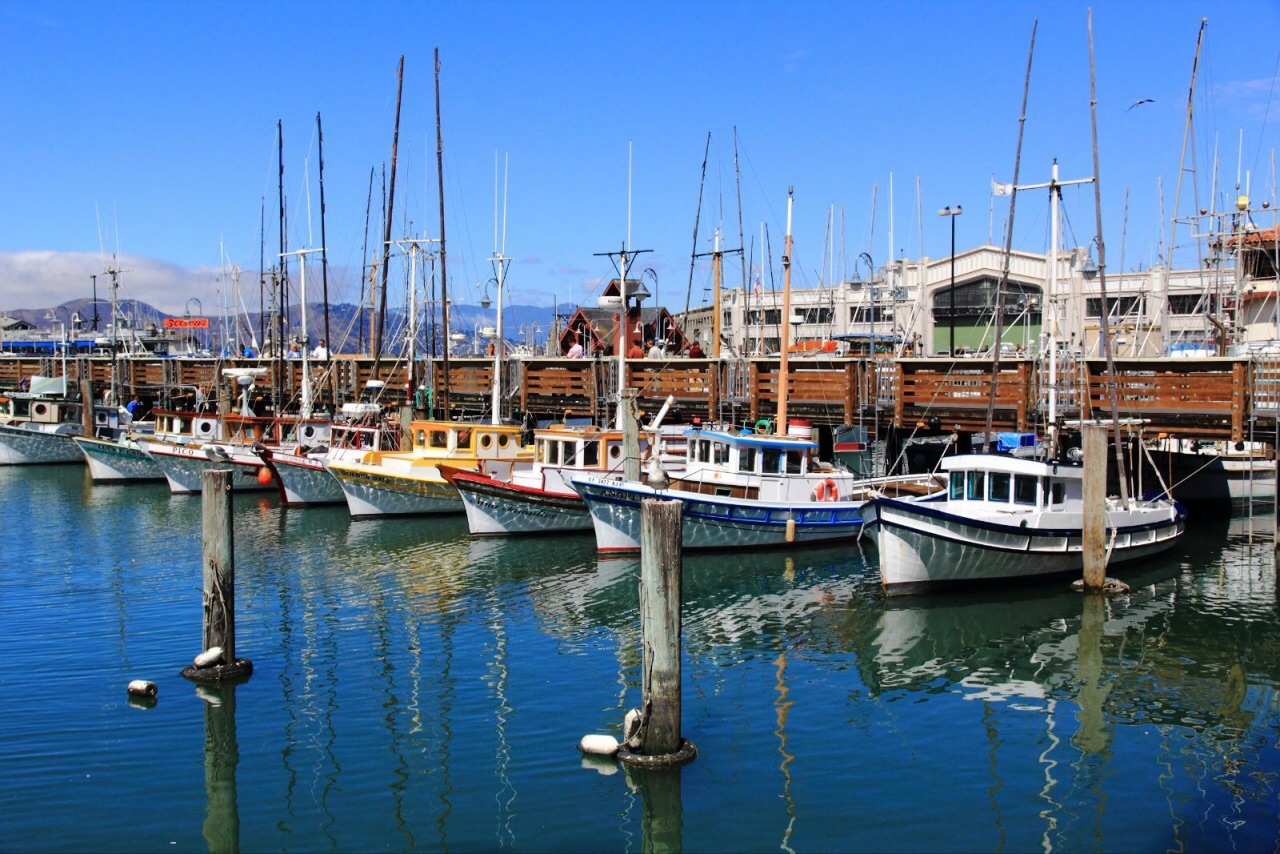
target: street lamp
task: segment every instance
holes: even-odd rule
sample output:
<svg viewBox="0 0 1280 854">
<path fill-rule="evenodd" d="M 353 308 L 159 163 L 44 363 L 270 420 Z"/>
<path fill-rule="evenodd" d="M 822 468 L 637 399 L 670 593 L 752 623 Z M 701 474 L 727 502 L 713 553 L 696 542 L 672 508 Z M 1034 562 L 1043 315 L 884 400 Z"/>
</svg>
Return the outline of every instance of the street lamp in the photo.
<svg viewBox="0 0 1280 854">
<path fill-rule="evenodd" d="M 874 359 L 876 354 L 875 343 L 876 297 L 874 263 L 868 252 L 861 252 L 855 262 L 855 276 L 857 262 L 865 261 L 868 268 L 867 290 L 870 308 L 870 329 L 869 356 Z"/>
<path fill-rule="evenodd" d="M 949 344 L 951 356 L 954 358 L 956 354 L 955 333 L 955 257 L 956 253 L 955 246 L 955 219 L 963 213 L 962 207 L 958 205 L 953 208 L 948 206 L 938 212 L 939 216 L 950 217 L 951 223 L 950 301 L 950 323 Z"/>
</svg>

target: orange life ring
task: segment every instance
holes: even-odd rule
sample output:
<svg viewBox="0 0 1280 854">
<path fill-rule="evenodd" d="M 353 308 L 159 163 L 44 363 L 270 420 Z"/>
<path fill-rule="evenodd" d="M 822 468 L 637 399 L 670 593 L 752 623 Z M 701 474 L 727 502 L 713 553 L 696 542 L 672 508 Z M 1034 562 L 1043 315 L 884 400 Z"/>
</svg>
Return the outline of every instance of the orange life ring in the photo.
<svg viewBox="0 0 1280 854">
<path fill-rule="evenodd" d="M 838 489 L 834 480 L 828 477 L 816 486 L 811 495 L 812 501 L 834 501 L 838 499 Z"/>
</svg>

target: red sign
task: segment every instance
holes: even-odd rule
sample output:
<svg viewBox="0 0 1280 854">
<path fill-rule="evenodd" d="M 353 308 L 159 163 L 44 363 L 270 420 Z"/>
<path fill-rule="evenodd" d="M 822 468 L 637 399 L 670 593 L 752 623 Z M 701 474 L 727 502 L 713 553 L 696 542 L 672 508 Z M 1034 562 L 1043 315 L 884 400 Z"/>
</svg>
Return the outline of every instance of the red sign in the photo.
<svg viewBox="0 0 1280 854">
<path fill-rule="evenodd" d="M 210 327 L 210 322 L 208 318 L 167 318 L 162 322 L 165 329 L 206 329 Z"/>
</svg>

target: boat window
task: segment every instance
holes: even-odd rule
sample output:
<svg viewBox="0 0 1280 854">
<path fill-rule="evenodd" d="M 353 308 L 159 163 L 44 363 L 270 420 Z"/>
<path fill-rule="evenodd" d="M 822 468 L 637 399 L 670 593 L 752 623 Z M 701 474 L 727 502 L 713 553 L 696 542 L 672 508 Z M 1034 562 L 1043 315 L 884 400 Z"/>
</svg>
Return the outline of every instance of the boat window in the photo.
<svg viewBox="0 0 1280 854">
<path fill-rule="evenodd" d="M 763 463 L 762 470 L 763 474 L 776 474 L 779 472 L 782 455 L 782 450 L 773 448 L 766 448 L 762 450 L 762 459 Z"/>
<path fill-rule="evenodd" d="M 967 481 L 967 498 L 973 500 L 983 500 L 985 496 L 985 472 L 977 471 L 969 471 Z"/>
<path fill-rule="evenodd" d="M 754 472 L 756 467 L 756 448 L 739 448 L 738 457 L 738 470 L 746 472 Z"/>
<path fill-rule="evenodd" d="M 1007 503 L 1010 498 L 1010 473 L 992 472 L 989 479 L 989 501 Z"/>
<path fill-rule="evenodd" d="M 729 460 L 729 448 L 727 443 L 721 442 L 713 442 L 714 461 L 716 464 L 727 465 Z"/>
<path fill-rule="evenodd" d="M 508 435 L 504 433 L 498 436 L 498 444 L 499 448 L 504 448 L 509 444 L 509 439 Z"/>
<path fill-rule="evenodd" d="M 803 466 L 804 452 L 798 451 L 790 451 L 786 453 L 786 472 L 790 474 L 799 474 L 803 472 Z"/>
<path fill-rule="evenodd" d="M 608 458 L 612 461 L 616 462 L 621 457 L 621 447 L 617 444 L 610 444 L 608 448 Z"/>
<path fill-rule="evenodd" d="M 577 460 L 576 445 L 573 441 L 567 441 L 563 443 L 562 456 L 562 463 L 566 466 L 574 466 Z"/>
<path fill-rule="evenodd" d="M 492 434 L 484 433 L 480 435 L 479 444 L 482 449 L 488 449 L 492 443 Z"/>
<path fill-rule="evenodd" d="M 964 498 L 965 480 L 965 473 L 957 471 L 951 474 L 949 478 L 949 498 L 952 500 L 960 500 Z"/>
<path fill-rule="evenodd" d="M 416 437 L 415 442 L 418 446 L 422 446 L 426 444 L 426 433 L 422 430 L 418 430 Z"/>
<path fill-rule="evenodd" d="M 1060 481 L 1051 481 L 1051 503 L 1055 505 L 1063 504 L 1065 500 L 1065 484 Z"/>
<path fill-rule="evenodd" d="M 711 458 L 711 444 L 709 440 L 700 440 L 698 443 L 698 460 L 702 462 L 709 462 Z"/>
<path fill-rule="evenodd" d="M 470 446 L 471 440 L 471 431 L 469 430 L 460 430 L 457 434 L 457 448 L 466 448 Z"/>
<path fill-rule="evenodd" d="M 433 448 L 439 448 L 443 449 L 448 447 L 448 435 L 447 431 L 437 430 L 430 431 L 430 439 L 429 446 Z"/>
<path fill-rule="evenodd" d="M 546 443 L 547 453 L 547 457 L 546 462 L 551 465 L 559 465 L 560 461 L 560 443 L 556 441 L 549 441 Z"/>
<path fill-rule="evenodd" d="M 593 440 L 584 442 L 583 451 L 583 465 L 586 467 L 593 467 L 599 464 L 599 440 Z"/>
<path fill-rule="evenodd" d="M 535 460 L 541 463 L 546 462 L 546 442 L 542 440 L 538 440 L 535 444 Z"/>
<path fill-rule="evenodd" d="M 1015 503 L 1021 504 L 1034 505 L 1037 503 L 1037 478 L 1029 475 L 1016 475 L 1014 483 L 1015 491 Z"/>
</svg>

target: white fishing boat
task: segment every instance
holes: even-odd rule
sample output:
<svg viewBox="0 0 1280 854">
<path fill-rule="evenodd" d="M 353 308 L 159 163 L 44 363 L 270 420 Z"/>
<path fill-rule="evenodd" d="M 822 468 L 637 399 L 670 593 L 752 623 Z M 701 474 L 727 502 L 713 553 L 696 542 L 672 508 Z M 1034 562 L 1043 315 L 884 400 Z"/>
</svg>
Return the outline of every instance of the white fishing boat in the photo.
<svg viewBox="0 0 1280 854">
<path fill-rule="evenodd" d="M 73 440 L 74 436 L 84 434 L 80 418 L 81 404 L 77 401 L 67 400 L 64 377 L 33 376 L 28 379 L 28 390 L 0 394 L 0 465 L 17 465 L 83 463 L 84 459 Z M 107 417 L 108 413 L 104 410 L 94 416 Z"/>
<path fill-rule="evenodd" d="M 131 422 L 124 430 L 108 431 L 102 435 L 73 437 L 89 468 L 91 478 L 94 483 L 118 483 L 159 480 L 165 479 L 164 473 L 154 460 L 144 451 L 138 441 L 138 437 L 154 435 L 154 423 Z"/>
<path fill-rule="evenodd" d="M 173 494 L 199 494 L 202 490 L 202 475 L 205 470 L 213 468 L 231 469 L 233 473 L 231 482 L 233 491 L 265 490 L 274 487 L 269 471 L 263 483 L 260 479 L 259 470 L 264 468 L 259 460 L 254 467 L 233 465 L 224 450 L 216 449 L 213 444 L 233 435 L 239 435 L 242 441 L 247 438 L 251 444 L 264 434 L 272 420 L 234 415 L 220 416 L 216 413 L 174 412 L 155 410 L 156 426 L 154 435 L 136 437 L 137 444 L 161 469 Z"/>
<path fill-rule="evenodd" d="M 570 482 L 571 478 L 592 475 L 615 481 L 621 479 L 625 461 L 623 431 L 587 425 L 575 426 L 561 423 L 534 430 L 535 459 L 530 467 L 514 469 L 508 478 L 500 478 L 485 465 L 474 471 L 461 470 L 442 464 L 439 471 L 459 492 L 466 511 L 470 533 L 476 536 L 592 531 L 592 519 L 585 503 Z M 650 434 L 659 436 L 660 453 L 676 435 L 669 430 Z M 668 464 L 673 469 L 683 468 L 683 459 L 671 455 Z M 648 440 L 641 438 L 641 454 L 648 450 Z"/>
<path fill-rule="evenodd" d="M 327 444 L 297 447 L 292 451 L 264 446 L 255 449 L 260 459 L 273 473 L 280 489 L 282 501 L 289 506 L 300 506 L 343 503 L 345 499 L 341 484 L 325 467 L 325 462 L 358 461 L 370 452 L 393 451 L 399 448 L 399 427 L 383 422 L 380 405 L 370 403 L 347 403 L 342 406 L 342 420 L 332 424 Z"/>
<path fill-rule="evenodd" d="M 888 595 L 919 592 L 932 588 L 1079 575 L 1083 569 L 1083 468 L 1068 463 L 1018 458 L 995 454 L 966 454 L 943 459 L 942 466 L 950 477 L 947 493 L 918 500 L 878 497 L 863 511 L 867 530 L 877 546 L 882 583 Z M 1167 497 L 1153 499 L 1107 500 L 1106 515 L 1109 567 L 1149 558 L 1170 548 L 1185 531 L 1185 510 Z"/>
<path fill-rule="evenodd" d="M 924 495 L 938 491 L 946 481 L 929 474 L 864 479 L 816 461 L 817 443 L 812 440 L 808 424 L 792 422 L 790 435 L 759 434 L 747 431 L 693 429 L 686 434 L 688 456 L 683 473 L 667 474 L 651 462 L 648 482 L 619 482 L 605 477 L 579 476 L 571 479 L 591 514 L 600 553 L 636 552 L 640 546 L 641 502 L 648 497 L 682 501 L 682 541 L 684 550 L 776 547 L 856 538 L 863 523 L 863 509 L 875 494 Z"/>
</svg>

